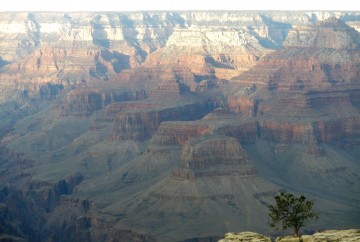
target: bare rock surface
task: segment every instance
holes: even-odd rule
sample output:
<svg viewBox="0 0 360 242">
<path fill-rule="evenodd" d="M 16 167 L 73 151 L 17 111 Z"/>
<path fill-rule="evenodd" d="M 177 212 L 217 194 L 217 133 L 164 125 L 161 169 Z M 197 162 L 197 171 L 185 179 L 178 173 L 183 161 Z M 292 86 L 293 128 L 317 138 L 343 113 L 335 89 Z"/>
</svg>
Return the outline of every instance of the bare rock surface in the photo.
<svg viewBox="0 0 360 242">
<path fill-rule="evenodd" d="M 257 242 L 271 242 L 271 240 L 270 238 L 260 234 L 252 232 L 242 232 L 238 233 L 229 233 L 225 234 L 225 238 L 218 241 L 219 242 L 238 242 L 242 241 Z"/>
<path fill-rule="evenodd" d="M 292 237 L 290 236 L 280 237 L 275 240 L 278 242 L 290 242 L 294 241 L 313 242 L 319 242 L 324 241 L 335 242 L 345 242 L 350 241 L 348 242 L 359 241 L 360 239 L 360 230 L 356 229 L 349 229 L 347 230 L 327 230 L 322 232 L 318 232 L 312 235 L 303 235 L 299 238 Z"/>
<path fill-rule="evenodd" d="M 343 242 L 348 241 L 350 242 L 355 241 L 359 241 L 360 239 L 360 230 L 358 229 L 350 229 L 348 230 L 329 230 L 321 232 L 315 233 L 312 237 L 314 238 L 307 240 L 310 242 L 314 241 L 314 242 L 326 240 L 329 241 L 336 241 Z M 305 237 L 303 241 L 306 241 Z"/>
<path fill-rule="evenodd" d="M 355 241 L 359 241 L 360 237 L 360 231 L 357 229 L 350 229 L 346 230 L 327 230 L 322 232 L 318 232 L 312 235 L 303 235 L 299 237 L 287 236 L 277 237 L 275 241 L 278 242 L 297 242 L 301 241 L 306 242 L 320 242 L 325 241 L 332 242 L 339 241 L 337 242 Z M 272 241 L 270 237 L 267 237 L 261 234 L 256 233 L 252 232 L 243 232 L 235 233 L 231 232 L 225 234 L 224 239 L 221 239 L 217 242 L 232 242 L 230 241 L 236 242 L 240 241 L 259 242 L 270 242 Z"/>
</svg>

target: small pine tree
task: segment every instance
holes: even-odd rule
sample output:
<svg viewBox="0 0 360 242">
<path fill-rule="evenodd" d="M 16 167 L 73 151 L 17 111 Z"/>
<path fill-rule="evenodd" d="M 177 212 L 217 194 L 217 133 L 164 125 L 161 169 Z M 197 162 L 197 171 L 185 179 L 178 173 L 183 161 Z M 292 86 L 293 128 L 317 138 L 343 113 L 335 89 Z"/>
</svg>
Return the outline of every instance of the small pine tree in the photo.
<svg viewBox="0 0 360 242">
<path fill-rule="evenodd" d="M 272 221 L 268 224 L 272 227 L 275 227 L 277 223 L 281 223 L 281 228 L 284 230 L 288 228 L 294 228 L 294 235 L 299 238 L 299 229 L 304 226 L 306 221 L 310 219 L 318 219 L 318 213 L 313 210 L 313 202 L 306 199 L 306 197 L 302 195 L 299 198 L 290 193 L 281 192 L 280 195 L 275 196 L 276 205 L 269 205 L 269 215 Z"/>
</svg>

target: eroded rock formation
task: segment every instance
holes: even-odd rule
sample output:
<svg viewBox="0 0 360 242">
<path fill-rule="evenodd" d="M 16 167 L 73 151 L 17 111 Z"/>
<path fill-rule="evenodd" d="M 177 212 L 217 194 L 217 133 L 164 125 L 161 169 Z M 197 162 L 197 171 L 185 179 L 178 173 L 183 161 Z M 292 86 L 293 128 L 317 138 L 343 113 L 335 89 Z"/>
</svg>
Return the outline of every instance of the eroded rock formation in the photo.
<svg viewBox="0 0 360 242">
<path fill-rule="evenodd" d="M 193 138 L 186 142 L 183 148 L 180 159 L 179 168 L 171 173 L 173 176 L 180 179 L 193 179 L 199 177 L 232 175 L 245 176 L 243 177 L 255 175 L 256 171 L 254 167 L 248 164 L 245 152 L 242 149 L 239 142 L 234 138 L 223 136 L 203 136 L 199 138 Z"/>
<path fill-rule="evenodd" d="M 285 188 L 294 192 L 303 192 L 317 202 L 323 218 L 316 226 L 349 227 L 358 221 L 359 201 L 359 147 L 360 143 L 359 32 L 349 26 L 359 27 L 360 15 L 355 12 L 219 12 L 37 13 L 0 13 L 0 136 L 0 204 L 1 228 L 7 235 L 34 241 L 152 241 L 159 238 L 167 242 L 206 237 L 241 228 L 265 232 L 267 206 L 278 191 Z"/>
</svg>

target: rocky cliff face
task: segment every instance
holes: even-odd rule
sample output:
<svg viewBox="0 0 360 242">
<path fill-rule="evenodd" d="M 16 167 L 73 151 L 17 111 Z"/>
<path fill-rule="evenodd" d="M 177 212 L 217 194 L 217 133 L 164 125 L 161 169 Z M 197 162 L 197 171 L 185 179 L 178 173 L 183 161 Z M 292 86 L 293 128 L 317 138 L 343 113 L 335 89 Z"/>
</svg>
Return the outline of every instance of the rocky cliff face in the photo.
<svg viewBox="0 0 360 242">
<path fill-rule="evenodd" d="M 336 17 L 332 17 L 324 21 L 325 22 L 315 24 L 313 27 L 308 27 L 296 29 L 290 31 L 287 38 L 283 44 L 283 46 L 292 47 L 313 47 L 318 48 L 341 49 L 355 49 L 359 48 L 359 44 L 358 33 L 355 29 L 349 28 L 350 27 Z"/>
<path fill-rule="evenodd" d="M 247 161 L 245 153 L 236 139 L 224 136 L 212 136 L 214 137 L 202 136 L 204 137 L 191 139 L 184 145 L 180 159 L 179 168 L 171 173 L 173 176 L 180 179 L 193 179 L 198 177 L 207 176 L 235 175 L 244 176 L 250 176 L 255 174 L 256 172 L 255 168 L 247 164 Z"/>
<path fill-rule="evenodd" d="M 134 109 L 128 112 L 124 111 L 118 113 L 114 120 L 113 131 L 111 136 L 111 140 L 145 140 L 150 138 L 155 132 L 158 128 L 160 124 L 165 121 L 178 120 L 191 120 L 198 119 L 208 113 L 211 109 L 208 102 L 202 102 L 200 103 L 192 103 L 178 107 L 168 107 L 161 109 L 157 109 L 149 110 L 147 105 L 144 106 L 146 110 L 142 109 L 138 104 L 134 111 Z"/>
<path fill-rule="evenodd" d="M 234 112 L 251 117 L 265 117 L 259 123 L 262 137 L 268 140 L 276 140 L 276 142 L 289 142 L 302 143 L 306 138 L 307 134 L 313 134 L 319 142 L 329 142 L 347 137 L 347 129 L 352 134 L 357 133 L 358 106 L 356 102 L 358 93 L 356 86 L 358 81 L 358 45 L 359 33 L 353 29 L 336 19 L 332 18 L 323 22 L 298 30 L 290 30 L 283 49 L 270 54 L 260 60 L 255 67 L 245 72 L 235 79 L 241 86 L 236 91 L 232 90 L 232 95 L 228 100 L 229 108 Z M 342 111 L 333 109 L 334 105 L 342 105 Z M 332 134 L 326 134 L 330 129 Z M 321 106 L 322 112 L 317 110 Z"/>
<path fill-rule="evenodd" d="M 86 83 L 90 85 L 100 79 L 105 80 L 117 79 L 120 73 L 135 67 L 144 66 L 155 70 L 160 67 L 173 68 L 175 67 L 190 71 L 197 81 L 212 78 L 230 78 L 237 75 L 255 65 L 264 54 L 281 47 L 289 31 L 292 37 L 300 33 L 298 42 L 285 40 L 285 45 L 289 46 L 298 45 L 305 37 L 309 42 L 299 44 L 303 46 L 311 44 L 311 36 L 317 35 L 317 31 L 307 30 L 305 26 L 312 22 L 333 17 L 342 18 L 353 25 L 357 23 L 358 13 L 302 12 L 292 14 L 286 13 L 216 12 L 208 13 L 198 12 L 178 13 L 174 12 L 100 13 L 24 13 L 1 13 L 0 31 L 1 43 L 0 53 L 2 70 L 1 74 L 3 90 L 22 91 L 38 96 L 40 86 L 48 83 L 70 86 Z M 327 43 L 351 44 L 356 45 L 345 35 L 335 35 Z M 291 30 L 292 26 L 300 26 L 298 30 Z M 318 35 L 326 35 L 326 29 Z M 4 91 L 2 98 L 8 97 Z M 335 27 L 340 30 L 340 25 Z"/>
<path fill-rule="evenodd" d="M 145 90 L 134 91 L 128 90 L 111 90 L 89 89 L 80 89 L 69 92 L 64 99 L 63 102 L 53 107 L 53 110 L 59 110 L 63 116 L 72 115 L 90 115 L 95 112 L 103 109 L 111 104 L 121 102 L 136 100 L 141 100 L 146 99 L 148 95 Z"/>
<path fill-rule="evenodd" d="M 267 205 L 280 189 L 301 192 L 315 200 L 323 217 L 315 228 L 357 226 L 360 199 L 359 195 L 360 95 L 359 82 L 360 36 L 356 29 L 360 21 L 359 12 L 219 12 L 42 13 L 0 13 L 0 148 L 2 152 L 0 158 L 0 229 L 8 235 L 35 241 L 152 241 L 156 239 L 174 241 L 214 236 L 240 228 L 266 232 Z"/>
</svg>

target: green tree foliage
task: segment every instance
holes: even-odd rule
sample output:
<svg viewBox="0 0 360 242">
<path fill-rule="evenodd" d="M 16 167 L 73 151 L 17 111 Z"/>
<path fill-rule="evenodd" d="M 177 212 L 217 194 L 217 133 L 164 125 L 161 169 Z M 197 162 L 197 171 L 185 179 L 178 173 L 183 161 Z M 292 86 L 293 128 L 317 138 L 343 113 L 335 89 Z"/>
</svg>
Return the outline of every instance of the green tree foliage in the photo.
<svg viewBox="0 0 360 242">
<path fill-rule="evenodd" d="M 284 230 L 288 228 L 294 228 L 294 235 L 299 238 L 299 229 L 304 226 L 306 221 L 310 219 L 318 219 L 318 213 L 313 210 L 313 202 L 306 199 L 306 197 L 302 195 L 299 198 L 290 193 L 281 192 L 280 195 L 275 196 L 276 205 L 269 205 L 269 215 L 271 219 L 270 223 L 269 223 L 271 227 L 275 227 L 279 223 L 281 224 L 281 228 Z"/>
</svg>

